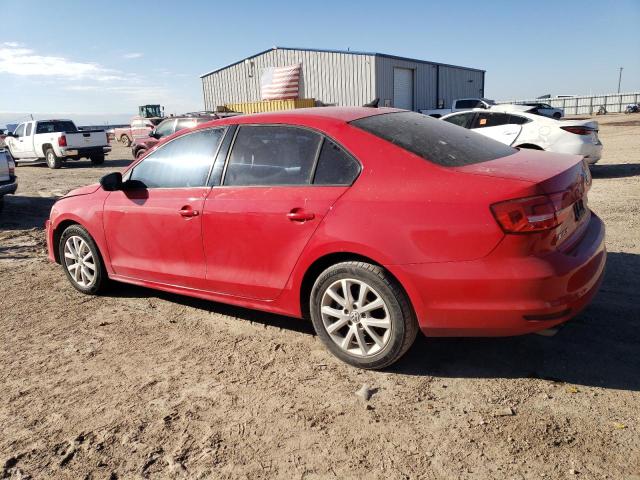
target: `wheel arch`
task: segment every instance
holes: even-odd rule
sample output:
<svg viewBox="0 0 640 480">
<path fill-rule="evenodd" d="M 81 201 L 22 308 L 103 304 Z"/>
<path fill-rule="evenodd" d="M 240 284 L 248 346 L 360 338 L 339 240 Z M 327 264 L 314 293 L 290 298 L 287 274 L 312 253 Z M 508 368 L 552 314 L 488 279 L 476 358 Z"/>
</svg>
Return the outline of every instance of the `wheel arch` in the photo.
<svg viewBox="0 0 640 480">
<path fill-rule="evenodd" d="M 539 150 L 543 151 L 544 149 L 538 145 L 530 143 L 524 143 L 516 146 L 515 148 L 523 148 L 528 149 Z"/>
<path fill-rule="evenodd" d="M 319 257 L 310 264 L 304 273 L 300 284 L 299 293 L 299 299 L 300 311 L 304 319 L 310 320 L 309 302 L 311 291 L 315 281 L 321 273 L 332 265 L 343 262 L 352 261 L 359 261 L 368 263 L 379 266 L 387 272 L 399 286 L 407 297 L 410 306 L 415 314 L 416 310 L 413 304 L 412 297 L 398 277 L 390 270 L 381 263 L 367 256 L 352 252 L 342 251 L 325 254 Z"/>
<path fill-rule="evenodd" d="M 108 270 L 105 260 L 107 258 L 102 250 L 100 242 L 92 232 L 84 225 L 79 221 L 73 218 L 67 218 L 57 223 L 52 232 L 53 252 L 56 263 L 61 264 L 59 248 L 59 242 L 64 231 L 69 227 L 75 225 L 82 227 L 93 240 L 98 252 L 100 259 L 107 270 Z"/>
<path fill-rule="evenodd" d="M 47 149 L 52 148 L 54 151 L 55 154 L 55 150 L 52 144 L 50 143 L 43 143 L 40 148 L 41 148 L 42 157 L 45 157 Z M 36 153 L 38 153 L 37 151 Z"/>
</svg>

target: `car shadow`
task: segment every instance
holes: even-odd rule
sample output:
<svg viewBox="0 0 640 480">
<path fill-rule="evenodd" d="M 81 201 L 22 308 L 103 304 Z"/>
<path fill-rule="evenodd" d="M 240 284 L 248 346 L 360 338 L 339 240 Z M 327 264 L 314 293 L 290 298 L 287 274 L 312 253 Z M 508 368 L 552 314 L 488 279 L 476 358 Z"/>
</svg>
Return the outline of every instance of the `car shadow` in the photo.
<svg viewBox="0 0 640 480">
<path fill-rule="evenodd" d="M 128 284 L 114 282 L 105 295 L 113 297 L 142 298 L 148 298 L 153 297 L 212 313 L 234 317 L 238 319 L 273 327 L 281 328 L 309 335 L 315 335 L 311 322 L 291 317 L 215 302 L 171 293 Z"/>
<path fill-rule="evenodd" d="M 608 253 L 607 269 L 602 287 L 590 306 L 561 328 L 554 337 L 546 337 L 533 334 L 524 336 L 497 338 L 427 338 L 419 334 L 415 343 L 405 357 L 386 371 L 409 375 L 448 378 L 538 378 L 556 382 L 565 382 L 579 385 L 635 391 L 640 389 L 640 304 L 637 300 L 636 286 L 640 283 L 640 254 Z M 231 316 L 238 319 L 313 335 L 313 327 L 309 321 L 182 296 L 115 282 L 107 295 L 115 297 L 160 298 L 168 301 L 214 313 Z"/>
<path fill-rule="evenodd" d="M 406 356 L 389 370 L 399 373 L 411 375 L 464 378 L 538 378 L 587 386 L 636 391 L 640 390 L 640 306 L 636 287 L 640 282 L 640 255 L 624 253 L 609 253 L 604 281 L 599 292 L 590 306 L 561 328 L 554 337 L 546 337 L 534 334 L 516 337 L 494 338 L 426 338 L 421 335 Z"/>
<path fill-rule="evenodd" d="M 100 169 L 110 168 L 127 167 L 133 162 L 133 159 L 115 159 L 111 160 L 107 157 L 104 163 L 99 165 L 93 165 L 90 160 L 83 159 L 81 160 L 70 160 L 63 163 L 61 169 L 77 169 L 81 168 Z M 17 175 L 19 175 L 19 170 L 26 168 L 49 168 L 43 160 L 42 162 L 32 163 L 18 163 L 17 166 L 18 170 Z"/>
<path fill-rule="evenodd" d="M 34 228 L 44 228 L 45 221 L 49 216 L 51 208 L 57 199 L 56 197 L 31 197 L 16 195 L 8 195 L 4 197 L 4 207 L 0 215 L 0 231 L 5 230 L 26 230 Z"/>
<path fill-rule="evenodd" d="M 626 164 L 608 164 L 592 165 L 590 168 L 592 177 L 597 179 L 616 178 L 622 178 L 640 175 L 640 164 L 636 163 L 628 163 Z"/>
</svg>

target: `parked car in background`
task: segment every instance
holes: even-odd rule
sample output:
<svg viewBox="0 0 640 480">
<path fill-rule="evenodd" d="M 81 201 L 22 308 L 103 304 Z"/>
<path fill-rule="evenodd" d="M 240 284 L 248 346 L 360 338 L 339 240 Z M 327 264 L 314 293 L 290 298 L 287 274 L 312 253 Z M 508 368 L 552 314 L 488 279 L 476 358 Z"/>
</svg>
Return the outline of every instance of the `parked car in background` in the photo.
<svg viewBox="0 0 640 480">
<path fill-rule="evenodd" d="M 546 103 L 523 103 L 518 105 L 528 106 L 532 108 L 527 112 L 545 116 L 557 119 L 561 119 L 564 115 L 564 110 L 559 108 L 553 107 Z"/>
<path fill-rule="evenodd" d="M 157 144 L 159 140 L 172 134 L 187 128 L 191 128 L 199 124 L 207 122 L 220 117 L 214 113 L 209 114 L 189 114 L 167 118 L 161 122 L 144 137 L 135 138 L 131 146 L 132 154 L 135 159 L 142 155 L 148 150 Z"/>
<path fill-rule="evenodd" d="M 8 153 L 6 149 L 0 148 L 0 213 L 4 206 L 4 196 L 8 194 L 13 194 L 17 189 L 17 179 L 15 173 L 15 163 L 12 157 Z"/>
<path fill-rule="evenodd" d="M 115 128 L 113 133 L 115 139 L 126 147 L 130 147 L 135 139 L 148 137 L 148 133 L 154 129 L 158 124 L 164 120 L 163 118 L 149 118 L 135 117 L 131 120 L 131 124 L 127 127 Z"/>
<path fill-rule="evenodd" d="M 0 129 L 0 148 L 4 147 L 5 146 L 4 139 L 6 138 L 7 130 L 3 128 L 4 129 Z"/>
<path fill-rule="evenodd" d="M 457 99 L 452 101 L 452 108 L 435 109 L 427 110 L 421 110 L 420 113 L 436 118 L 439 118 L 444 115 L 454 112 L 479 108 L 487 109 L 495 105 L 495 101 L 484 98 L 466 98 L 464 99 Z"/>
<path fill-rule="evenodd" d="M 442 120 L 474 131 L 513 147 L 550 151 L 550 152 L 580 155 L 590 164 L 594 164 L 600 159 L 603 146 L 598 137 L 599 122 L 584 120 L 558 120 L 528 112 L 526 106 L 508 105 L 500 105 L 487 110 L 474 110 L 466 112 L 460 112 L 444 116 Z"/>
<path fill-rule="evenodd" d="M 163 139 L 154 149 L 125 170 L 104 176 L 100 183 L 74 190 L 54 204 L 46 228 L 49 260 L 59 262 L 72 286 L 86 294 L 98 294 L 110 279 L 291 316 L 310 318 L 321 341 L 340 359 L 361 368 L 382 368 L 398 360 L 411 346 L 419 329 L 429 336 L 498 336 L 522 334 L 551 327 L 574 317 L 594 297 L 602 278 L 606 258 L 603 222 L 588 209 L 587 195 L 592 181 L 584 162 L 571 156 L 515 149 L 484 136 L 417 113 L 394 109 L 324 107 L 243 116 L 213 121 Z"/>
<path fill-rule="evenodd" d="M 103 163 L 106 155 L 111 149 L 108 142 L 106 134 L 103 130 L 78 130 L 72 120 L 60 119 L 23 122 L 19 124 L 13 133 L 8 134 L 5 140 L 6 145 L 13 158 L 18 162 L 27 162 L 31 163 L 45 161 L 50 168 L 56 169 L 61 167 L 63 161 L 89 158 L 93 164 L 98 165 Z"/>
</svg>

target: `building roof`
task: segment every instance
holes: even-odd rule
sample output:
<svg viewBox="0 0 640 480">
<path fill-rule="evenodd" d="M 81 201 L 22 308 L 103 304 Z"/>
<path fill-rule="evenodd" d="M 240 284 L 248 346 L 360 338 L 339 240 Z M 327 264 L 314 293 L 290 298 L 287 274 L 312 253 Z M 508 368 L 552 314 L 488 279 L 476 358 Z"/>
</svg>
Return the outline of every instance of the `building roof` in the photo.
<svg viewBox="0 0 640 480">
<path fill-rule="evenodd" d="M 419 63 L 451 67 L 480 72 L 487 72 L 484 70 L 437 62 L 423 60 L 375 52 L 370 52 L 346 50 L 320 49 L 301 48 L 274 46 L 275 47 L 262 51 L 238 61 L 225 66 L 200 75 L 200 78 L 202 78 L 241 63 L 245 61 L 259 56 L 274 50 L 289 50 L 313 52 L 334 53 L 373 56 L 401 60 Z"/>
</svg>

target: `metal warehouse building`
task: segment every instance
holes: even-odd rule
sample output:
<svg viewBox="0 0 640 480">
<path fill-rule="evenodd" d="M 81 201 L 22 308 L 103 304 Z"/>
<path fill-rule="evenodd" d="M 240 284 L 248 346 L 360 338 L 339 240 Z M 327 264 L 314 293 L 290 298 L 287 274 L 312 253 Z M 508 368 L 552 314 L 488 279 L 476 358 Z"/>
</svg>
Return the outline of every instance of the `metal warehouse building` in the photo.
<svg viewBox="0 0 640 480">
<path fill-rule="evenodd" d="M 202 75 L 205 110 L 213 110 L 226 104 L 257 101 L 261 100 L 260 83 L 261 72 L 270 67 L 282 67 L 294 64 L 301 64 L 298 98 L 313 99 L 320 105 L 358 106 L 370 102 L 376 97 L 380 99 L 380 106 L 390 106 L 418 111 L 423 109 L 448 108 L 453 100 L 457 98 L 484 96 L 484 70 L 413 59 L 378 53 L 274 47 L 227 66 Z"/>
</svg>

